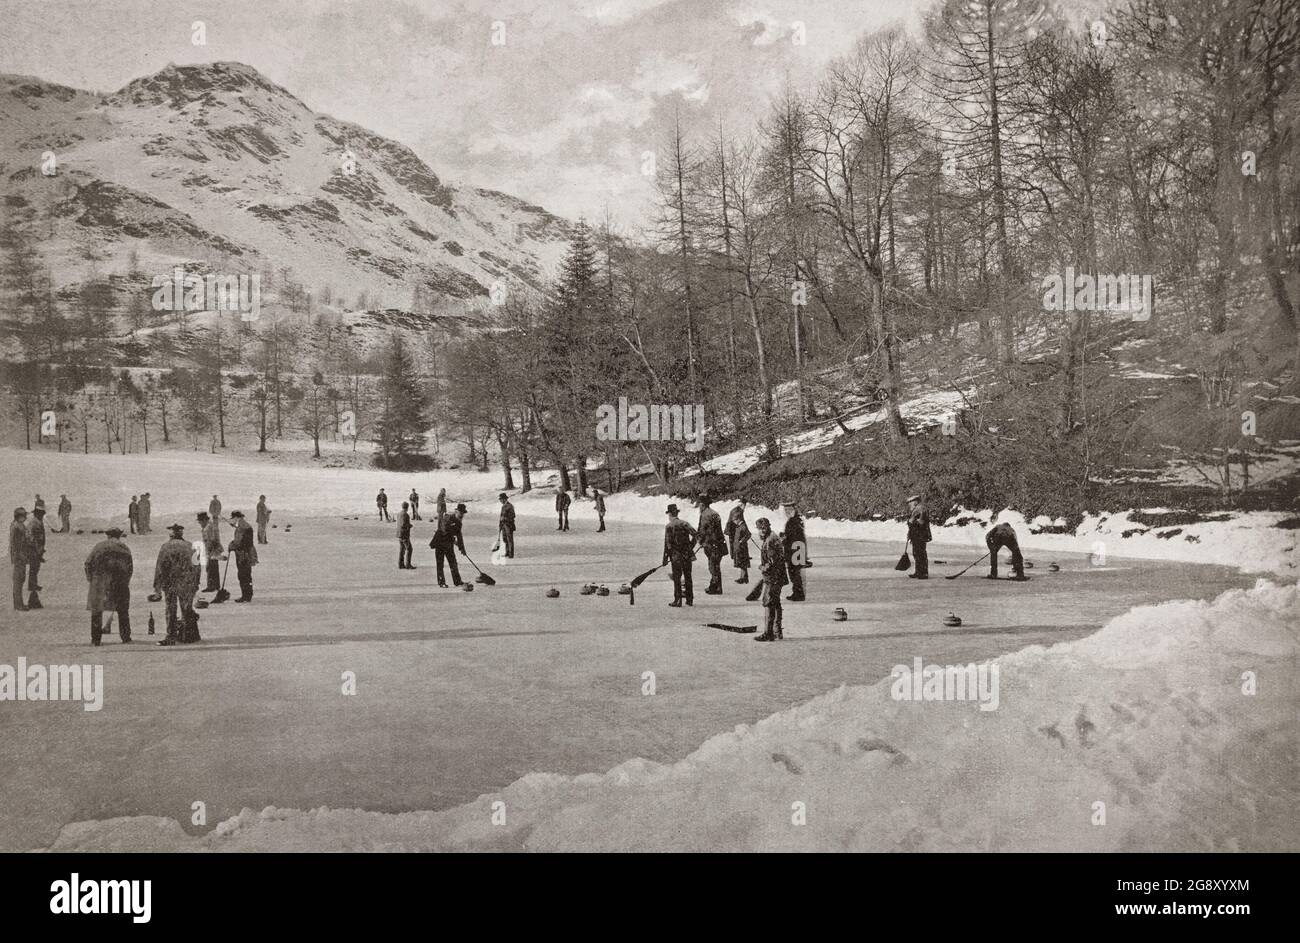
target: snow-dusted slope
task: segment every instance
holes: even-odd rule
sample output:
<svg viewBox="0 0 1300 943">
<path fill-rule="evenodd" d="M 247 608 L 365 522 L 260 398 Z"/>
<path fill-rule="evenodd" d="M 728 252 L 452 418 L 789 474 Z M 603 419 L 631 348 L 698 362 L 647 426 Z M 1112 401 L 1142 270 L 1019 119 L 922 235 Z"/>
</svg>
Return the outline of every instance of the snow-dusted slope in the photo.
<svg viewBox="0 0 1300 943">
<path fill-rule="evenodd" d="M 380 305 L 408 305 L 415 285 L 424 285 L 435 299 L 469 300 L 485 295 L 494 281 L 538 285 L 562 255 L 569 224 L 538 207 L 494 191 L 447 186 L 408 147 L 317 112 L 246 64 L 216 63 L 207 66 L 169 67 L 104 96 L 16 76 L 0 76 L 0 190 L 10 216 L 27 226 L 60 285 L 82 282 L 90 271 L 120 272 L 127 252 L 135 248 L 145 275 L 166 273 L 174 262 L 203 261 L 250 273 L 287 269 L 311 291 L 328 284 L 339 294 L 368 290 Z M 41 173 L 48 153 L 57 160 L 57 176 Z"/>
</svg>

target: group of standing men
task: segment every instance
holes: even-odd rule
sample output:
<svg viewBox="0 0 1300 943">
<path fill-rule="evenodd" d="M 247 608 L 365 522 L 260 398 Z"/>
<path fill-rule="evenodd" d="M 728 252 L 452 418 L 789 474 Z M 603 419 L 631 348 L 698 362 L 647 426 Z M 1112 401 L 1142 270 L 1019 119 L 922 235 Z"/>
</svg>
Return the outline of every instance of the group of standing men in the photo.
<svg viewBox="0 0 1300 943">
<path fill-rule="evenodd" d="M 12 569 L 13 608 L 17 611 L 27 611 L 43 608 L 39 596 L 39 572 L 44 559 L 46 536 L 44 521 L 46 510 L 43 500 L 37 495 L 34 509 L 30 517 L 24 507 L 15 508 L 9 534 L 9 552 Z"/>
<path fill-rule="evenodd" d="M 751 559 L 748 546 L 753 539 L 745 518 L 747 503 L 743 498 L 730 512 L 725 529 L 709 495 L 702 495 L 696 500 L 701 512 L 697 528 L 679 518 L 680 510 L 676 504 L 668 504 L 662 565 L 670 566 L 674 592 L 670 607 L 693 606 L 693 585 L 692 564 L 697 550 L 703 550 L 708 564 L 710 581 L 705 594 L 722 595 L 721 559 L 729 552 L 733 565 L 742 572 L 736 583 L 748 584 Z M 794 504 L 786 504 L 786 523 L 781 535 L 776 534 L 765 517 L 756 522 L 760 555 L 760 584 L 748 595 L 750 600 L 758 599 L 766 610 L 765 629 L 755 640 L 770 641 L 782 639 L 782 589 L 788 582 L 791 586 L 790 601 L 803 601 L 805 597 L 802 569 L 809 565 L 803 521 Z"/>
<path fill-rule="evenodd" d="M 219 562 L 233 553 L 241 594 L 235 601 L 245 603 L 253 599 L 252 567 L 258 562 L 255 543 L 268 544 L 266 529 L 271 513 L 263 494 L 257 503 L 257 536 L 241 511 L 232 511 L 228 520 L 235 528 L 230 546 L 223 548 L 220 532 L 221 502 L 214 494 L 208 511 L 196 515 L 202 530 L 202 549 L 184 539 L 184 525 L 174 524 L 169 527 L 170 537 L 160 549 L 155 568 L 152 599 L 165 599 L 168 632 L 161 646 L 199 640 L 193 602 L 199 590 L 202 560 L 206 558 L 207 593 L 221 590 Z M 91 643 L 98 646 L 104 632 L 103 614 L 117 617 L 120 640 L 131 642 L 130 583 L 133 572 L 133 555 L 122 539 L 124 531 L 115 526 L 104 531 L 105 539 L 95 544 L 83 564 L 88 585 L 87 608 L 91 614 Z M 24 507 L 15 508 L 9 536 L 9 549 L 13 575 L 13 609 L 23 612 L 41 608 L 39 576 L 45 548 L 44 502 L 38 494 L 31 516 Z M 149 496 L 146 492 L 140 499 L 133 496 L 128 515 L 131 533 L 151 533 Z M 63 494 L 59 506 L 60 532 L 69 532 L 72 505 Z"/>
</svg>

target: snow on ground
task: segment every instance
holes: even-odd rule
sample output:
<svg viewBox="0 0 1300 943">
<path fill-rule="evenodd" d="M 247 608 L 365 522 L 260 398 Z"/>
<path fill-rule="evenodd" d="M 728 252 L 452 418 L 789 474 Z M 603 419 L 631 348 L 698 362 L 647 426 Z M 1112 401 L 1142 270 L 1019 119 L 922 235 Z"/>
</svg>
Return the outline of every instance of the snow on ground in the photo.
<svg viewBox="0 0 1300 943">
<path fill-rule="evenodd" d="M 1229 590 L 1212 602 L 1173 602 L 1132 610 L 1086 638 L 1049 647 L 1034 646 L 995 659 L 999 681 L 997 709 L 984 711 L 973 701 L 899 701 L 893 679 L 835 691 L 710 739 L 678 763 L 631 760 L 600 774 L 569 776 L 535 773 L 453 810 L 389 815 L 350 809 L 244 811 L 201 837 L 188 837 L 173 820 L 145 817 L 80 823 L 64 828 L 51 850 L 475 850 L 1242 851 L 1294 851 L 1300 846 L 1295 725 L 1300 689 L 1293 681 L 1300 608 L 1298 589 L 1261 580 L 1252 590 Z M 1259 686 L 1247 694 L 1247 671 Z"/>
<path fill-rule="evenodd" d="M 1189 560 L 1294 576 L 1295 531 L 1272 527 L 1284 514 L 1235 515 L 1230 521 L 1151 529 L 1122 514 L 1090 518 L 1073 534 L 1031 533 L 1051 522 L 1010 516 L 1037 564 L 1030 584 L 932 580 L 923 590 L 891 569 L 905 534 L 900 521 L 809 521 L 812 603 L 787 609 L 787 645 L 765 647 L 700 623 L 754 624 L 758 614 L 728 582 L 726 597 L 700 599 L 695 611 L 664 609 L 667 587 L 656 575 L 628 608 L 621 597 L 570 599 L 587 579 L 616 584 L 656 561 L 666 498 L 618 494 L 610 499 L 611 533 L 597 536 L 589 500 L 574 505 L 572 534 L 554 533 L 550 490 L 520 497 L 521 557 L 494 571 L 502 585 L 468 594 L 432 590 L 427 521 L 416 526 L 417 572 L 399 576 L 393 565 L 392 527 L 369 517 L 380 484 L 396 499 L 415 485 L 472 504 L 466 541 L 481 565 L 492 536 L 500 472 L 445 471 L 409 476 L 368 469 L 281 466 L 263 458 L 184 453 L 90 456 L 1 450 L 0 461 L 13 504 L 70 493 L 76 527 L 123 521 L 130 493 L 154 492 L 156 536 L 129 540 L 137 555 L 136 600 L 143 600 L 158 530 L 173 517 L 188 522 L 215 490 L 230 510 L 267 493 L 279 521 L 297 525 L 264 548 L 254 607 L 217 606 L 204 612 L 204 644 L 187 650 L 87 645 L 80 562 L 94 537 L 51 537 L 45 611 L 20 621 L 0 612 L 0 662 L 104 661 L 109 695 L 102 713 L 29 703 L 4 707 L 6 756 L 41 759 L 0 763 L 0 848 L 124 848 L 1106 848 L 1294 848 L 1295 767 L 1294 718 L 1295 588 L 1264 584 L 1208 602 L 1150 603 L 1212 595 L 1241 582 L 1226 569 L 1117 558 Z M 929 664 L 999 663 L 1000 709 L 889 700 L 888 670 L 919 655 Z M 987 512 L 960 526 L 936 528 L 936 576 L 981 556 Z M 178 826 L 201 797 L 217 830 L 194 835 Z M 340 698 L 337 682 L 343 669 L 358 672 L 363 698 Z M 1230 692 L 1246 669 L 1261 677 L 1260 693 L 1250 698 Z M 659 695 L 640 696 L 642 671 L 658 673 Z M 1094 801 L 1106 802 L 1108 826 L 1089 826 Z M 789 825 L 794 801 L 807 804 L 807 826 Z M 955 631 L 936 627 L 949 609 L 967 621 Z M 488 824 L 494 800 L 505 801 L 506 826 Z M 851 621 L 831 627 L 829 608 L 847 607 Z M 548 584 L 564 589 L 554 606 L 539 596 Z"/>
<path fill-rule="evenodd" d="M 968 402 L 961 392 L 954 391 L 937 391 L 902 402 L 899 407 L 903 418 L 917 424 L 938 422 L 947 416 L 954 415 Z M 782 454 L 799 454 L 824 447 L 843 435 L 844 431 L 837 422 L 829 421 L 809 430 L 780 438 Z M 756 465 L 763 455 L 763 446 L 752 446 L 714 457 L 701 463 L 706 472 L 740 474 Z M 881 410 L 874 408 L 870 411 L 843 418 L 843 423 L 851 431 L 860 430 L 881 421 L 885 417 Z"/>
</svg>

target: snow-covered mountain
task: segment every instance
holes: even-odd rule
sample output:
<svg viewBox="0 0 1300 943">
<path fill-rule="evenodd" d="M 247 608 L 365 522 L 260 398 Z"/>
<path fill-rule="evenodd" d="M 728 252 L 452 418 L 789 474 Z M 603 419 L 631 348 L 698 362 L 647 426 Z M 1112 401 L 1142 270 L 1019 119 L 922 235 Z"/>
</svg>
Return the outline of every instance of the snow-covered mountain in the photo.
<svg viewBox="0 0 1300 943">
<path fill-rule="evenodd" d="M 494 283 L 540 285 L 562 256 L 571 224 L 541 208 L 500 192 L 446 185 L 411 149 L 360 127 L 320 114 L 246 64 L 223 62 L 197 66 L 170 66 L 106 96 L 25 77 L 0 74 L 0 196 L 8 223 L 27 228 L 57 286 L 76 285 L 91 276 L 124 271 L 122 263 L 132 251 L 143 275 L 166 274 L 178 263 L 206 264 L 231 274 L 291 271 L 293 279 L 315 293 L 326 286 L 348 302 L 366 290 L 373 305 L 408 306 L 418 285 L 434 306 L 463 310 L 485 296 Z"/>
</svg>

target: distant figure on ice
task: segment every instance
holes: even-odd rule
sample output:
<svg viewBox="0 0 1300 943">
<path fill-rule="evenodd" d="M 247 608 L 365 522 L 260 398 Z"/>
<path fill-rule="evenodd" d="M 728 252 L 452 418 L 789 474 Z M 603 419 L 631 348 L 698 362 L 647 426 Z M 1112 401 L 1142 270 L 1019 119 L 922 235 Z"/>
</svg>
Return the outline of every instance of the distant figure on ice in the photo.
<svg viewBox="0 0 1300 943">
<path fill-rule="evenodd" d="M 139 504 L 136 496 L 132 496 L 131 500 L 128 507 L 128 514 L 129 532 L 133 534 L 144 532 L 139 529 Z"/>
<path fill-rule="evenodd" d="M 105 533 L 105 539 L 93 547 L 84 564 L 85 573 L 89 584 L 87 608 L 91 613 L 91 644 L 99 647 L 102 635 L 102 618 L 104 612 L 117 613 L 119 637 L 123 643 L 131 642 L 130 607 L 130 582 L 133 571 L 133 557 L 131 551 L 121 540 L 123 533 L 120 528 L 109 528 Z"/>
<path fill-rule="evenodd" d="M 43 609 L 38 593 L 42 588 L 39 582 L 39 573 L 43 562 L 46 542 L 46 529 L 44 525 L 45 507 L 43 503 L 35 509 L 27 522 L 27 536 L 29 560 L 28 567 L 28 596 L 26 603 L 28 609 Z"/>
<path fill-rule="evenodd" d="M 230 517 L 236 529 L 228 550 L 234 553 L 238 579 L 242 595 L 233 601 L 239 603 L 250 602 L 253 597 L 252 567 L 258 563 L 257 552 L 255 546 L 253 529 L 246 521 L 242 511 L 232 511 Z"/>
<path fill-rule="evenodd" d="M 604 532 L 606 529 L 605 524 L 606 506 L 604 496 L 598 488 L 593 488 L 594 502 L 594 506 L 598 516 L 599 525 L 596 532 Z"/>
<path fill-rule="evenodd" d="M 795 504 L 787 502 L 783 506 L 787 516 L 782 535 L 786 567 L 792 592 L 786 599 L 793 601 L 804 601 L 806 596 L 802 569 L 807 566 L 807 547 L 804 523 Z"/>
<path fill-rule="evenodd" d="M 419 495 L 417 489 L 413 487 L 408 499 L 410 505 L 411 515 L 414 520 L 422 520 L 419 511 Z"/>
<path fill-rule="evenodd" d="M 206 558 L 206 582 L 203 592 L 217 592 L 220 588 L 221 573 L 220 568 L 220 561 L 224 554 L 221 536 L 219 519 L 213 518 L 206 512 L 199 512 L 196 517 L 200 525 Z"/>
<path fill-rule="evenodd" d="M 13 571 L 12 576 L 13 608 L 17 611 L 27 611 L 28 607 L 23 599 L 23 588 L 26 581 L 28 564 L 30 555 L 26 525 L 27 513 L 25 508 L 19 507 L 14 509 L 9 535 L 9 555 Z"/>
<path fill-rule="evenodd" d="M 388 504 L 388 497 L 383 488 L 380 488 L 376 498 L 379 520 L 386 522 L 391 522 L 391 517 L 389 516 L 387 508 Z"/>
<path fill-rule="evenodd" d="M 45 510 L 46 506 L 44 500 L 38 492 L 34 497 L 34 503 L 33 510 L 38 509 Z"/>
<path fill-rule="evenodd" d="M 986 545 L 989 551 L 990 561 L 990 572 L 987 578 L 998 579 L 998 552 L 1003 547 L 1010 548 L 1014 581 L 1025 581 L 1029 579 L 1024 573 L 1024 562 L 1015 531 L 1010 524 L 1004 522 L 993 527 L 986 533 Z"/>
<path fill-rule="evenodd" d="M 755 641 L 771 641 L 783 639 L 781 591 L 787 580 L 784 539 L 771 530 L 770 522 L 765 518 L 760 518 L 756 523 L 760 547 L 761 604 L 765 610 L 764 631 L 755 637 Z"/>
<path fill-rule="evenodd" d="M 211 517 L 216 520 L 220 520 L 221 516 L 222 504 L 217 494 L 213 494 L 212 498 L 209 504 L 208 512 Z"/>
<path fill-rule="evenodd" d="M 408 502 L 403 502 L 398 517 L 399 563 L 399 569 L 416 569 L 411 563 L 413 550 L 411 539 L 412 522 Z"/>
<path fill-rule="evenodd" d="M 749 548 L 750 534 L 744 515 L 748 502 L 743 496 L 730 512 L 726 526 L 725 533 L 730 543 L 730 555 L 733 566 L 741 571 L 741 576 L 734 581 L 739 584 L 745 584 L 749 582 L 748 570 L 751 564 Z"/>
<path fill-rule="evenodd" d="M 506 493 L 502 491 L 499 495 L 501 506 L 499 518 L 499 534 L 501 543 L 504 548 L 506 558 L 513 558 L 515 549 L 514 542 L 514 536 L 516 528 L 515 510 Z"/>
<path fill-rule="evenodd" d="M 144 492 L 140 499 L 138 507 L 138 522 L 139 532 L 143 534 L 147 534 L 151 533 L 151 497 L 149 492 Z"/>
<path fill-rule="evenodd" d="M 679 509 L 675 503 L 670 503 L 666 509 L 668 520 L 665 530 L 663 565 L 671 564 L 671 572 L 674 594 L 670 607 L 681 607 L 684 601 L 687 606 L 693 606 L 693 582 L 692 573 L 693 555 L 699 536 L 695 529 L 678 517 Z"/>
<path fill-rule="evenodd" d="M 565 531 L 569 530 L 569 510 L 571 503 L 571 499 L 566 489 L 561 486 L 557 491 L 555 501 L 555 507 L 557 514 L 557 531 Z"/>
<path fill-rule="evenodd" d="M 720 560 L 728 553 L 720 516 L 711 506 L 711 497 L 703 493 L 698 499 L 700 513 L 697 531 L 699 544 L 705 553 L 710 577 L 710 581 L 704 593 L 711 595 L 722 595 L 722 578 L 720 568 Z"/>
<path fill-rule="evenodd" d="M 70 533 L 70 517 L 72 510 L 72 505 L 66 495 L 62 493 L 57 513 L 61 523 L 59 533 Z"/>
<path fill-rule="evenodd" d="M 448 512 L 446 488 L 441 488 L 437 496 L 435 507 L 437 518 L 440 522 L 442 516 Z"/>
<path fill-rule="evenodd" d="M 437 575 L 437 585 L 443 588 L 447 586 L 444 571 L 444 563 L 450 568 L 453 584 L 458 587 L 462 584 L 455 554 L 455 550 L 465 553 L 462 529 L 463 516 L 468 512 L 466 506 L 462 503 L 457 505 L 455 512 L 442 514 L 439 519 L 437 530 L 429 545 L 435 551 Z"/>
<path fill-rule="evenodd" d="M 920 494 L 915 494 L 907 498 L 909 507 L 908 530 L 908 537 L 915 561 L 915 570 L 908 578 L 928 579 L 928 550 L 926 545 L 931 541 L 932 537 L 927 509 Z"/>
<path fill-rule="evenodd" d="M 257 528 L 257 543 L 265 546 L 268 542 L 266 530 L 271 515 L 271 511 L 267 505 L 265 495 L 260 495 L 255 509 Z"/>
<path fill-rule="evenodd" d="M 153 582 L 154 592 L 163 595 L 167 629 L 165 638 L 157 644 L 165 646 L 175 645 L 183 640 L 183 634 L 194 622 L 193 599 L 199 588 L 199 567 L 193 561 L 193 548 L 183 535 L 185 526 L 178 524 L 169 525 L 170 537 L 161 547 L 157 557 Z"/>
</svg>

